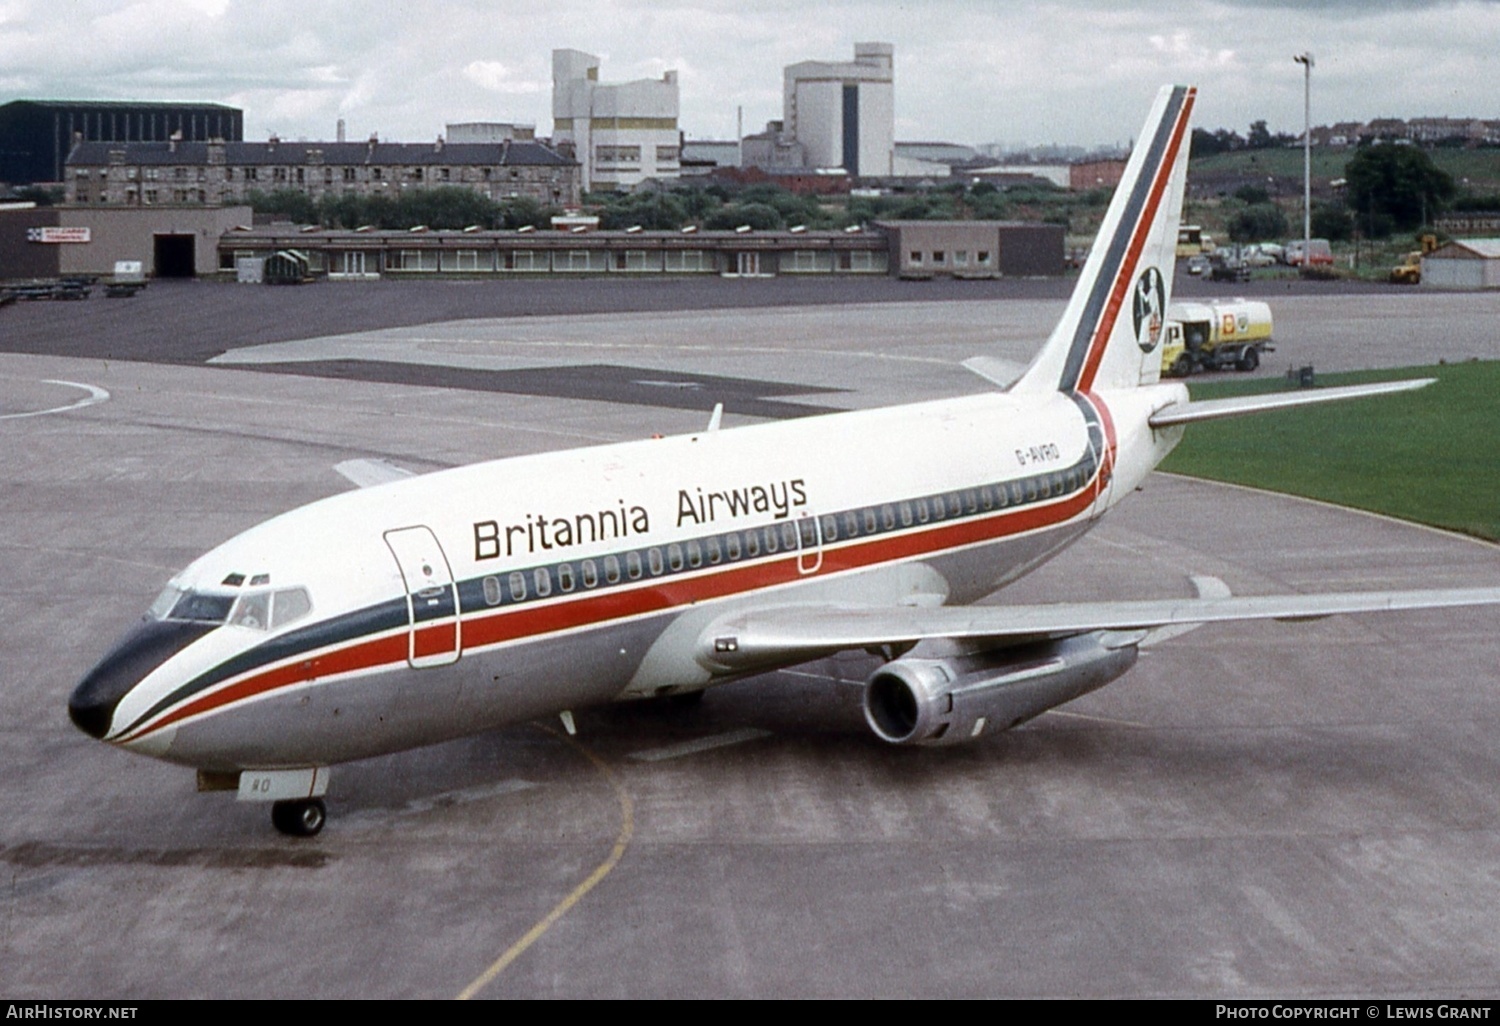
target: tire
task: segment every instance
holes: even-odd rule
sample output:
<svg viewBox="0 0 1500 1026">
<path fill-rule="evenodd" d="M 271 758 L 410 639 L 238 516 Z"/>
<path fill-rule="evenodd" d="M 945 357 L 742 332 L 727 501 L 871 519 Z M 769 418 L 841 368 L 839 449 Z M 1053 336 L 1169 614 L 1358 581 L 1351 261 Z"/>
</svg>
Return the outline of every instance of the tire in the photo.
<svg viewBox="0 0 1500 1026">
<path fill-rule="evenodd" d="M 1238 363 L 1239 370 L 1246 372 L 1253 372 L 1259 367 L 1259 351 L 1252 347 L 1246 347 L 1241 354 Z"/>
<path fill-rule="evenodd" d="M 1183 354 L 1178 357 L 1173 363 L 1169 371 L 1169 376 L 1180 378 L 1185 378 L 1190 375 L 1192 368 L 1191 361 L 1187 355 Z"/>
<path fill-rule="evenodd" d="M 317 835 L 326 823 L 326 807 L 321 799 L 277 801 L 272 806 L 272 821 L 276 829 L 286 835 L 297 837 L 309 837 Z"/>
</svg>

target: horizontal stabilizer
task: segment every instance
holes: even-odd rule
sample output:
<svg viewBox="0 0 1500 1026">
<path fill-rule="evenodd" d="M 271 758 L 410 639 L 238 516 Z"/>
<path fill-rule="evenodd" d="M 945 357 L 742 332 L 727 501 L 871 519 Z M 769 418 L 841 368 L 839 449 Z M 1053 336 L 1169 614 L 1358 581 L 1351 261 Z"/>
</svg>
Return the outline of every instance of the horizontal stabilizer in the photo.
<svg viewBox="0 0 1500 1026">
<path fill-rule="evenodd" d="M 415 476 L 413 473 L 381 459 L 354 459 L 335 464 L 335 470 L 358 487 L 365 488 L 401 480 Z"/>
<path fill-rule="evenodd" d="M 989 356 L 975 356 L 963 361 L 962 365 L 967 369 L 1003 389 L 1007 388 L 1020 378 L 1026 369 L 1025 365 Z"/>
<path fill-rule="evenodd" d="M 1425 378 L 1400 381 L 1275 393 L 1263 395 L 1175 403 L 1164 407 L 1149 417 L 1150 427 L 1157 428 L 1236 416 L 1297 406 L 1416 390 L 1434 383 L 1436 378 Z"/>
<path fill-rule="evenodd" d="M 1500 604 L 1500 587 L 1492 588 L 1186 598 L 1175 599 L 1012 606 L 855 608 L 824 606 L 784 606 L 731 615 L 711 625 L 700 638 L 699 662 L 715 671 L 724 672 L 804 660 L 839 651 L 906 645 L 930 639 L 992 642 L 996 647 L 1101 631 L 1149 631 L 1169 625 L 1259 620 L 1300 620 L 1342 614 Z"/>
</svg>

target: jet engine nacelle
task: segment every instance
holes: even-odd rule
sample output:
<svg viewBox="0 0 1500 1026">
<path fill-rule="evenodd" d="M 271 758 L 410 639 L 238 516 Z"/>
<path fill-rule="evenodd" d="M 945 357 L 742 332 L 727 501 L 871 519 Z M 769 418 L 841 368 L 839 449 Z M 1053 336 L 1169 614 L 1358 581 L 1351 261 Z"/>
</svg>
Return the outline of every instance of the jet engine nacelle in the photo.
<svg viewBox="0 0 1500 1026">
<path fill-rule="evenodd" d="M 1115 680 L 1134 665 L 1138 654 L 1134 641 L 1111 644 L 1109 635 L 1097 633 L 1009 649 L 945 658 L 902 657 L 881 667 L 866 682 L 864 705 L 866 720 L 877 736 L 893 744 L 955 744 L 978 737 L 987 729 L 1007 729 Z"/>
</svg>

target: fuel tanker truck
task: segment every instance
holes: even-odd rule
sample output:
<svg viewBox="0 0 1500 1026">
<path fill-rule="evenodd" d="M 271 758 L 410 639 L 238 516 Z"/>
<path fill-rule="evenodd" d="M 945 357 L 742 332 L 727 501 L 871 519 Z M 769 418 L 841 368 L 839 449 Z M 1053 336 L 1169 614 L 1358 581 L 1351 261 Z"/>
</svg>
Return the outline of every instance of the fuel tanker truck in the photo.
<svg viewBox="0 0 1500 1026">
<path fill-rule="evenodd" d="M 1265 302 L 1234 299 L 1207 302 L 1181 302 L 1168 305 L 1166 338 L 1162 350 L 1162 373 L 1167 376 L 1184 377 L 1197 372 L 1233 369 L 1252 371 L 1258 368 L 1262 354 L 1275 351 L 1271 343 L 1273 323 L 1270 308 Z"/>
</svg>

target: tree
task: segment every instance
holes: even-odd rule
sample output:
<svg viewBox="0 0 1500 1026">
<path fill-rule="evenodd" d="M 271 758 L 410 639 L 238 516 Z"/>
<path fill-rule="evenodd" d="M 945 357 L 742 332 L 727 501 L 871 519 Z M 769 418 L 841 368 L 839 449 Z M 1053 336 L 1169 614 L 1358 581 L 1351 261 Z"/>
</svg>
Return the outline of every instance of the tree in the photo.
<svg viewBox="0 0 1500 1026">
<path fill-rule="evenodd" d="M 1361 147 L 1349 161 L 1345 170 L 1347 203 L 1360 223 L 1388 223 L 1396 229 L 1415 229 L 1436 214 L 1453 198 L 1456 188 L 1451 176 L 1434 165 L 1430 157 L 1419 147 L 1375 144 Z"/>
<path fill-rule="evenodd" d="M 1284 237 L 1287 233 L 1287 220 L 1280 208 L 1272 203 L 1255 203 L 1247 206 L 1229 219 L 1227 226 L 1231 240 L 1238 243 L 1255 242 Z"/>
<path fill-rule="evenodd" d="M 1310 222 L 1311 232 L 1314 237 L 1325 238 L 1333 242 L 1347 241 L 1352 237 L 1353 227 L 1353 220 L 1348 210 L 1335 204 L 1320 202 L 1315 202 L 1312 209 Z"/>
</svg>

